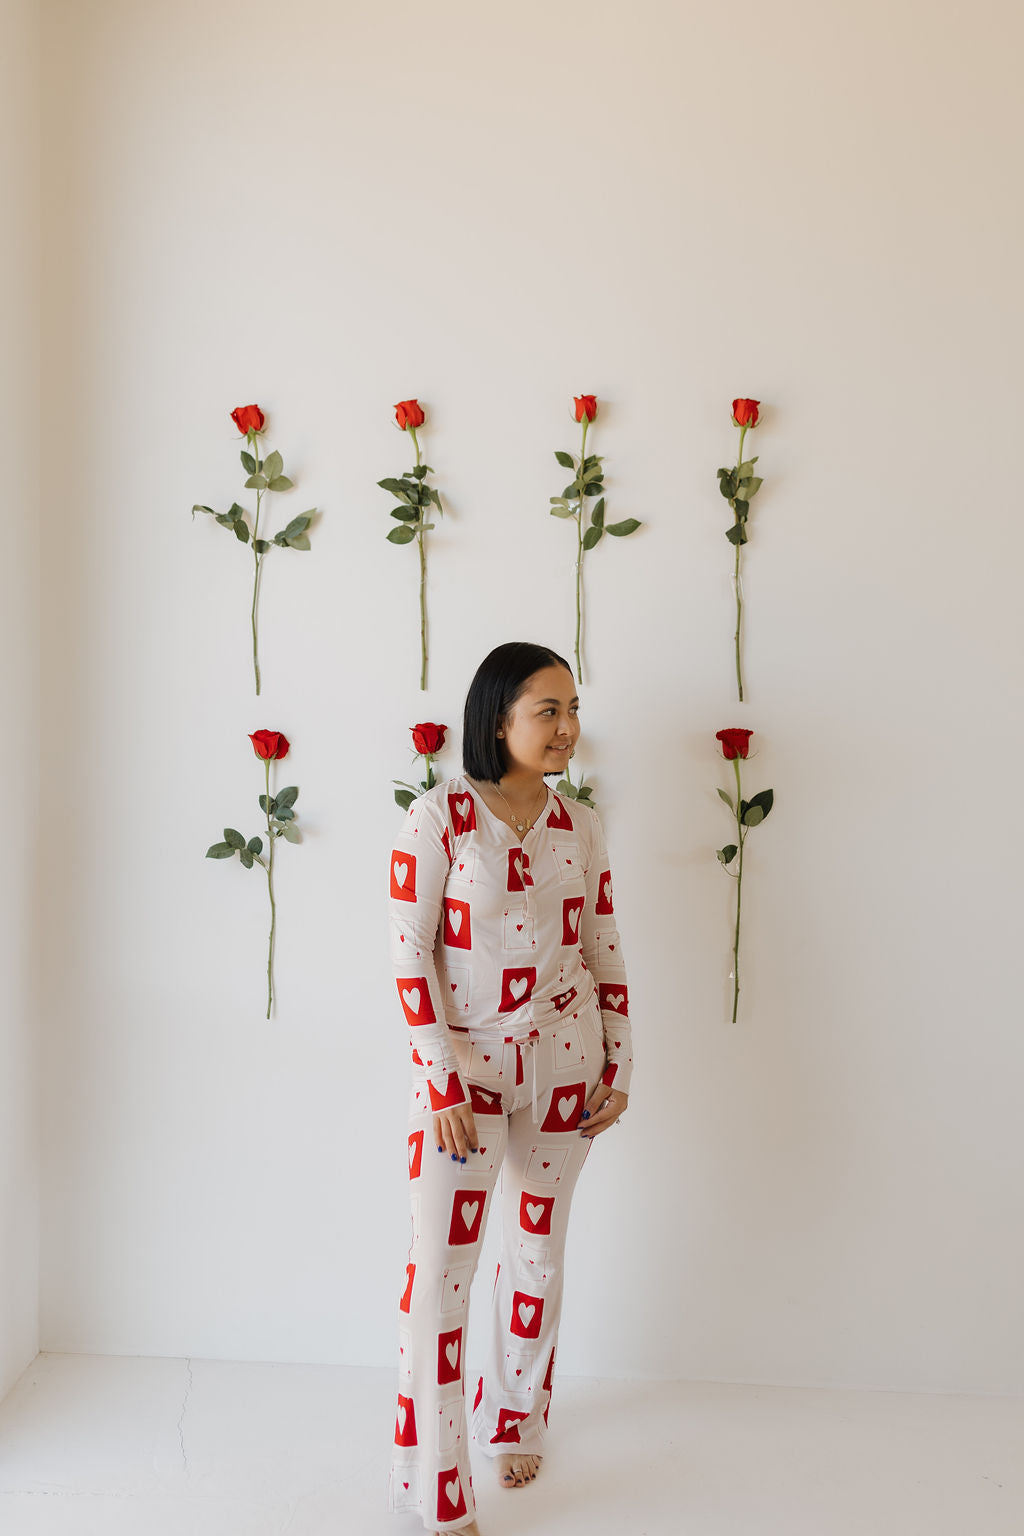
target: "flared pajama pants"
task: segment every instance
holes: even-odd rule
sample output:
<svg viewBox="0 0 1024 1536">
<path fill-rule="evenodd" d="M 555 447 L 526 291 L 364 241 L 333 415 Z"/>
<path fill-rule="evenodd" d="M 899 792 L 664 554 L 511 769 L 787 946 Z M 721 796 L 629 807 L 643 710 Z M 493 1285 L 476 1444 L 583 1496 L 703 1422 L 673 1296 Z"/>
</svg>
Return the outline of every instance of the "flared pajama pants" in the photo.
<svg viewBox="0 0 1024 1536">
<path fill-rule="evenodd" d="M 563 1254 L 572 1191 L 591 1145 L 580 1133 L 580 1117 L 606 1066 L 601 1019 L 596 996 L 574 1016 L 522 1045 L 453 1034 L 462 1079 L 471 1097 L 480 1148 L 461 1164 L 437 1149 L 426 1087 L 414 1086 L 408 1139 L 412 1238 L 400 1307 L 399 1387 L 388 1503 L 392 1510 L 418 1513 L 429 1530 L 467 1525 L 474 1517 L 465 1398 L 465 1355 L 470 1284 L 478 1262 L 491 1195 L 501 1169 L 501 1241 L 485 1370 L 473 1397 L 473 1438 L 484 1455 L 543 1453 L 563 1284 Z"/>
</svg>

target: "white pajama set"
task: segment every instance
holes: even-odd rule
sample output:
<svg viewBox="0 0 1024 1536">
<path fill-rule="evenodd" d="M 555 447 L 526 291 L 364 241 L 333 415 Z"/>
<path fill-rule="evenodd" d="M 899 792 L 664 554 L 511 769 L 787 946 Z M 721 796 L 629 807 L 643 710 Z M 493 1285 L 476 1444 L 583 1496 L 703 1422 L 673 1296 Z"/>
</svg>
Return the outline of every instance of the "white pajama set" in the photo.
<svg viewBox="0 0 1024 1536">
<path fill-rule="evenodd" d="M 419 1514 L 428 1530 L 463 1527 L 474 1518 L 465 1399 L 466 1310 L 492 1190 L 503 1166 L 501 1256 L 496 1277 L 490 1351 L 473 1399 L 472 1435 L 484 1455 L 543 1452 L 562 1290 L 563 1251 L 572 1189 L 592 1143 L 579 1134 L 585 1103 L 600 1081 L 627 1092 L 632 1061 L 627 989 L 604 838 L 596 811 L 547 791 L 546 805 L 522 843 L 460 775 L 413 801 L 390 858 L 390 923 L 398 998 L 409 1033 L 413 1064 L 408 1145 L 412 1236 L 400 1305 L 399 1387 L 388 1507 Z M 480 1145 L 463 1163 L 438 1150 L 431 1123 L 435 1112 L 469 1101 Z"/>
</svg>

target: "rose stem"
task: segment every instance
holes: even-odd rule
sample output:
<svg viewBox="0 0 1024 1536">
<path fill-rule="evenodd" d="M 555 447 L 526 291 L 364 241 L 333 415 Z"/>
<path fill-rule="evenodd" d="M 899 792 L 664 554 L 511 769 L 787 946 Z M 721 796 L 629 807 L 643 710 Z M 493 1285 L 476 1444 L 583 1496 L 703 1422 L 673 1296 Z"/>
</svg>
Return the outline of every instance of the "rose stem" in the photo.
<svg viewBox="0 0 1024 1536">
<path fill-rule="evenodd" d="M 737 605 L 737 615 L 735 637 L 736 666 L 739 701 L 743 701 L 743 689 L 741 667 L 740 644 L 741 615 L 742 605 L 740 591 L 740 556 L 741 542 L 738 538 L 736 545 L 734 583 Z M 739 479 L 739 468 L 743 461 L 743 446 L 747 427 L 745 423 L 741 428 L 737 465 L 737 482 Z M 742 522 L 739 529 L 742 531 Z"/>
<path fill-rule="evenodd" d="M 265 773 L 266 793 L 265 797 L 268 838 L 268 859 L 267 870 L 268 888 L 271 910 L 271 922 L 268 947 L 268 963 L 267 967 L 268 985 L 267 1019 L 270 1019 L 273 994 L 272 972 L 276 917 L 276 908 L 273 886 L 274 838 L 271 820 L 270 805 L 270 760 L 265 758 Z"/>
<path fill-rule="evenodd" d="M 737 892 L 736 919 L 734 943 L 734 992 L 732 1022 L 736 1022 L 737 1016 L 739 984 L 739 969 L 738 958 L 739 952 L 743 847 L 744 837 L 741 810 L 740 760 L 738 754 L 734 760 L 734 768 L 736 779 L 736 809 L 739 850 L 739 860 L 737 878 Z"/>
<path fill-rule="evenodd" d="M 255 522 L 252 536 L 255 567 L 251 621 L 253 644 L 253 661 L 257 696 L 260 696 L 261 688 L 257 646 L 257 603 L 260 569 L 260 557 L 256 549 L 260 511 L 261 491 L 257 486 Z M 256 437 L 252 438 L 252 446 L 257 449 L 256 456 L 256 474 L 260 474 L 261 466 Z"/>
<path fill-rule="evenodd" d="M 421 678 L 420 683 L 421 691 L 426 691 L 427 662 L 425 592 L 426 566 L 422 524 L 427 512 L 421 500 L 419 504 L 419 519 L 421 526 L 418 536 L 420 568 L 421 664 Z M 421 455 L 415 428 L 410 426 L 409 430 L 416 452 L 416 468 L 421 465 Z M 418 482 L 422 489 L 422 481 Z"/>
<path fill-rule="evenodd" d="M 583 488 L 583 473 L 587 432 L 589 424 L 589 418 L 584 410 L 582 424 L 582 438 L 580 462 L 580 479 L 581 485 L 578 509 L 576 513 L 578 545 L 576 569 L 576 634 L 575 651 L 578 681 L 583 685 L 583 676 L 580 652 L 581 622 L 581 588 L 583 555 L 582 534 L 582 524 L 584 493 Z"/>
</svg>

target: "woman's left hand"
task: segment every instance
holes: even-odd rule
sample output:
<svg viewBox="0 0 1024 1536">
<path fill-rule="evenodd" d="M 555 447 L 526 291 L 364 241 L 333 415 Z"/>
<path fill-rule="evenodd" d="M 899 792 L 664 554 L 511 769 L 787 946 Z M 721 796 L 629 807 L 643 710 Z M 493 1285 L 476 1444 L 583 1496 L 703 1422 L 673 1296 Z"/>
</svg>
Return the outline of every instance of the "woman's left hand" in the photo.
<svg viewBox="0 0 1024 1536">
<path fill-rule="evenodd" d="M 615 1123 L 628 1106 L 628 1094 L 599 1083 L 585 1105 L 584 1113 L 580 1121 L 580 1136 L 591 1139 L 605 1131 Z"/>
</svg>

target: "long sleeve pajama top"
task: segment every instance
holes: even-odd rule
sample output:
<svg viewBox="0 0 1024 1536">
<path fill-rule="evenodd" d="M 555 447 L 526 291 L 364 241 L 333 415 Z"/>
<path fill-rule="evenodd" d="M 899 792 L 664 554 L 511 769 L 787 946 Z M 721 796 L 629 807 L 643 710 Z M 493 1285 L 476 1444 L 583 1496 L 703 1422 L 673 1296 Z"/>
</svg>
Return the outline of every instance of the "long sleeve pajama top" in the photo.
<svg viewBox="0 0 1024 1536">
<path fill-rule="evenodd" d="M 521 845 L 509 826 L 494 814 L 464 776 L 455 776 L 414 800 L 390 856 L 391 947 L 399 1001 L 408 1030 L 415 1071 L 428 1083 L 431 1108 L 435 1111 L 468 1101 L 450 1032 L 467 1032 L 473 1044 L 532 1040 L 598 997 L 607 1057 L 604 1083 L 628 1092 L 632 1058 L 626 977 L 613 908 L 611 875 L 602 827 L 595 810 L 547 791 L 547 803 Z"/>
</svg>

